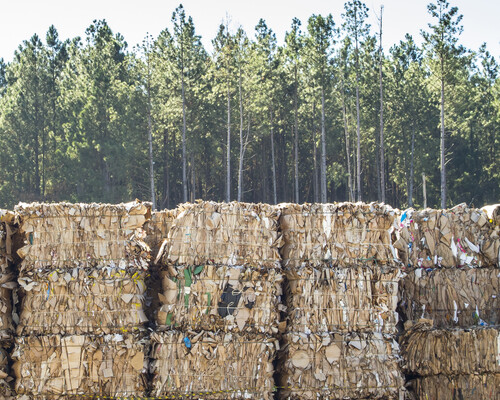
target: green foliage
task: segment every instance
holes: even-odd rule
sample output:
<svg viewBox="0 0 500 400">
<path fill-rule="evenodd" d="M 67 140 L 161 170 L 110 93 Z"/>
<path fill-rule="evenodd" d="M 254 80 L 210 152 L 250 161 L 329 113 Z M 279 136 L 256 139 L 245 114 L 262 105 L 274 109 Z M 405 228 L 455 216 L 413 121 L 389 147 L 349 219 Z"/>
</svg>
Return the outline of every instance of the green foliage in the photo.
<svg viewBox="0 0 500 400">
<path fill-rule="evenodd" d="M 379 118 L 378 43 L 367 22 L 368 8 L 359 0 L 347 1 L 340 30 L 331 16 L 311 15 L 302 32 L 300 20 L 294 18 L 282 45 L 262 18 L 250 36 L 240 28 L 232 31 L 228 22 L 221 24 L 213 41 L 213 52 L 209 55 L 196 32 L 194 22 L 181 5 L 172 12 L 172 29 L 164 29 L 156 38 L 148 37 L 143 46 L 130 52 L 124 38 L 103 21 L 93 21 L 81 39 L 61 40 L 55 27 L 50 26 L 44 40 L 36 35 L 20 44 L 12 62 L 0 62 L 0 207 L 12 207 L 17 201 L 97 201 L 116 202 L 150 197 L 149 176 L 148 114 L 152 121 L 154 178 L 159 208 L 172 207 L 183 200 L 185 183 L 189 201 L 198 198 L 221 200 L 226 198 L 228 111 L 231 115 L 230 181 L 232 199 L 240 183 L 243 201 L 273 201 L 273 191 L 276 186 L 277 201 L 293 201 L 297 181 L 300 201 L 317 201 L 320 197 L 320 177 L 322 114 L 325 122 L 327 201 L 343 201 L 349 198 L 349 179 L 352 185 L 356 172 L 356 92 L 359 92 L 361 152 L 361 192 L 365 202 L 379 199 Z M 500 86 L 498 61 L 482 46 L 476 51 L 465 49 L 459 42 L 461 14 L 445 0 L 437 0 L 427 8 L 435 22 L 422 32 L 424 45 L 408 35 L 383 58 L 386 184 L 387 202 L 397 207 L 422 206 L 422 173 L 427 178 L 427 205 L 440 205 L 440 86 L 444 83 L 448 205 L 464 201 L 479 206 L 500 200 Z M 183 131 L 186 151 L 183 161 Z M 295 127 L 299 136 L 295 145 Z M 326 98 L 322 108 L 322 91 Z"/>
</svg>

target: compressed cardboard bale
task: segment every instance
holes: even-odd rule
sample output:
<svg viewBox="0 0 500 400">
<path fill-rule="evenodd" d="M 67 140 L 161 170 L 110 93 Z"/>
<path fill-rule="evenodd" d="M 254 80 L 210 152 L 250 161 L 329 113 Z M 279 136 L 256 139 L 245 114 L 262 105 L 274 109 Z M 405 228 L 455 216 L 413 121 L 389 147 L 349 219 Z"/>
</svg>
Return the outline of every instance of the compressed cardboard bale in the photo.
<svg viewBox="0 0 500 400">
<path fill-rule="evenodd" d="M 175 218 L 156 260 L 166 265 L 193 265 L 214 264 L 279 267 L 281 260 L 279 250 L 282 244 L 282 237 L 278 230 L 278 221 L 280 213 L 277 207 L 266 204 L 254 204 L 237 202 L 225 203 L 207 202 L 188 203 L 183 204 L 175 210 Z"/>
<path fill-rule="evenodd" d="M 398 283 L 402 275 L 400 269 L 388 267 L 366 266 L 326 268 L 316 268 L 309 266 L 299 268 L 289 268 L 285 270 L 286 281 L 285 286 L 285 302 L 288 314 L 288 331 L 309 333 L 328 332 L 347 332 L 351 331 L 366 332 L 374 331 L 395 334 L 399 316 L 396 310 L 398 303 Z"/>
<path fill-rule="evenodd" d="M 272 400 L 273 396 L 274 381 L 273 376 L 274 371 L 272 362 L 279 345 L 276 339 L 262 334 L 239 334 L 203 331 L 199 332 L 189 331 L 184 333 L 177 331 L 169 331 L 162 333 L 152 333 L 151 338 L 151 355 L 150 371 L 153 375 L 151 395 L 156 397 L 167 396 L 177 396 L 174 398 L 233 399 L 238 398 Z"/>
<path fill-rule="evenodd" d="M 89 396 L 95 395 L 129 397 L 144 397 L 147 389 L 145 375 L 147 368 L 146 352 L 148 347 L 148 340 L 129 334 L 122 335 L 116 334 L 101 336 L 86 336 L 82 335 L 64 336 L 57 335 L 18 337 L 12 355 L 15 362 L 13 366 L 16 380 L 15 387 L 18 395 L 40 395 L 52 398 L 67 398 L 72 395 Z"/>
<path fill-rule="evenodd" d="M 15 392 L 13 386 L 13 378 L 10 374 L 8 355 L 7 351 L 0 347 L 0 399 L 4 400 L 5 399 L 15 399 Z"/>
<path fill-rule="evenodd" d="M 411 380 L 408 385 L 414 394 L 417 400 L 447 400 L 451 399 L 482 400 L 490 399 L 495 400 L 499 399 L 500 378 L 500 374 L 481 374 L 479 375 L 456 375 L 452 376 L 444 375 L 439 375 L 426 377 L 422 377 Z"/>
<path fill-rule="evenodd" d="M 460 266 L 479 267 L 498 266 L 500 246 L 500 239 L 488 219 L 487 213 L 481 209 L 469 208 L 465 203 L 448 210 L 432 209 L 427 209 L 420 211 L 409 209 L 401 213 L 398 219 L 398 227 L 394 244 L 404 265 L 411 267 L 422 267 L 426 268 L 443 267 L 447 268 Z"/>
<path fill-rule="evenodd" d="M 47 271 L 46 270 L 26 272 L 18 279 L 23 297 L 20 309 L 20 320 L 16 330 L 18 335 L 38 334 L 42 335 L 59 334 L 71 335 L 78 334 L 99 334 L 119 333 L 145 329 L 144 324 L 147 320 L 144 309 L 146 287 L 145 282 L 146 272 L 142 270 L 125 270 L 111 267 L 107 269 L 82 269 L 78 268 Z"/>
<path fill-rule="evenodd" d="M 16 260 L 15 251 L 16 234 L 18 229 L 15 214 L 6 210 L 0 210 L 0 342 L 7 342 L 12 340 L 12 335 L 14 331 L 13 318 L 13 292 L 16 288 L 14 264 Z"/>
<path fill-rule="evenodd" d="M 156 258 L 159 250 L 163 241 L 167 236 L 174 219 L 175 215 L 175 210 L 164 210 L 160 211 L 152 211 L 150 220 L 146 221 L 144 228 L 146 235 L 145 241 L 151 249 L 151 253 L 152 259 Z"/>
<path fill-rule="evenodd" d="M 118 264 L 122 268 L 127 267 L 147 269 L 150 249 L 144 241 L 145 234 L 142 228 L 150 213 L 150 203 L 134 202 L 115 205 L 108 204 L 58 203 L 51 204 L 39 203 L 21 203 L 15 207 L 22 221 L 20 228 L 26 245 L 17 251 L 23 259 L 20 270 L 24 271 L 45 268 L 101 267 Z"/>
<path fill-rule="evenodd" d="M 500 364 L 499 360 L 500 348 L 500 334 L 497 329 L 489 328 L 477 328 L 469 330 L 457 329 L 433 329 L 426 325 L 413 328 L 406 332 L 401 341 L 401 353 L 404 360 L 404 368 L 408 373 L 423 376 L 437 375 L 441 374 L 448 375 L 467 374 L 500 373 Z"/>
<path fill-rule="evenodd" d="M 400 307 L 402 313 L 406 319 L 415 321 L 421 318 L 434 319 L 434 327 L 461 327 L 465 328 L 476 325 L 500 325 L 500 270 L 495 268 L 433 269 L 428 271 L 422 268 L 418 268 L 407 273 L 401 282 Z"/>
<path fill-rule="evenodd" d="M 377 399 L 396 398 L 403 392 L 404 381 L 398 365 L 399 353 L 399 347 L 395 340 L 389 335 L 384 335 L 380 333 L 356 333 L 352 332 L 347 334 L 331 333 L 312 334 L 296 333 L 284 335 L 282 350 L 278 356 L 279 394 L 279 399 L 330 399 L 363 398 Z"/>
<path fill-rule="evenodd" d="M 342 266 L 350 266 L 370 262 L 381 264 L 395 265 L 396 252 L 392 247 L 391 234 L 394 228 L 395 210 L 386 204 L 369 203 L 302 204 L 302 205 L 288 203 L 280 205 L 281 211 L 280 224 L 285 243 L 281 251 L 284 267 L 297 267 L 303 265 L 320 266 L 326 263 Z"/>
<path fill-rule="evenodd" d="M 158 295 L 162 304 L 157 315 L 157 323 L 160 329 L 201 330 L 242 332 L 274 334 L 278 333 L 280 318 L 280 310 L 285 310 L 281 304 L 282 284 L 283 277 L 280 269 L 270 268 L 201 265 L 197 266 L 183 266 L 175 267 L 171 266 L 161 272 L 163 292 Z"/>
</svg>

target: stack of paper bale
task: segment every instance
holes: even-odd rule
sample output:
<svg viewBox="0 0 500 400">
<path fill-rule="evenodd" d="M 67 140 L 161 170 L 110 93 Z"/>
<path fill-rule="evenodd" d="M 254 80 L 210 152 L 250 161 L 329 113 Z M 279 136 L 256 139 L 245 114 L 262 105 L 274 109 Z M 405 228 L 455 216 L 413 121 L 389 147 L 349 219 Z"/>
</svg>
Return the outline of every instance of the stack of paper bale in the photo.
<svg viewBox="0 0 500 400">
<path fill-rule="evenodd" d="M 394 229 L 395 211 L 390 207 L 382 204 L 340 203 L 336 204 L 283 204 L 280 225 L 285 241 L 282 251 L 285 280 L 285 301 L 288 318 L 278 362 L 279 399 L 291 399 L 398 398 L 404 394 L 404 381 L 398 364 L 399 348 L 395 338 L 397 321 L 398 285 L 401 275 L 391 237 Z"/>
<path fill-rule="evenodd" d="M 184 204 L 175 210 L 175 217 L 156 261 L 161 267 L 162 291 L 159 295 L 161 306 L 157 314 L 157 332 L 152 335 L 151 370 L 153 377 L 153 395 L 219 399 L 238 398 L 272 399 L 274 385 L 272 364 L 279 342 L 273 335 L 278 333 L 280 320 L 282 280 L 279 249 L 282 241 L 278 229 L 279 211 L 273 206 L 260 204 L 199 202 L 195 204 Z"/>
<path fill-rule="evenodd" d="M 148 204 L 135 202 L 117 205 L 59 203 L 55 204 L 21 204 L 15 207 L 21 220 L 20 232 L 24 235 L 26 245 L 17 252 L 23 257 L 18 280 L 21 287 L 20 321 L 16 331 L 20 336 L 16 338 L 13 354 L 17 393 L 28 398 L 67 398 L 73 396 L 145 396 L 147 389 L 146 381 L 148 341 L 144 324 L 147 320 L 143 308 L 145 288 L 144 280 L 148 268 L 149 248 L 143 240 L 145 235 L 142 228 L 151 211 Z"/>
<path fill-rule="evenodd" d="M 402 353 L 404 360 L 404 370 L 415 378 L 409 384 L 418 399 L 470 399 L 474 400 L 491 399 L 496 399 L 499 393 L 500 383 L 500 334 L 498 329 L 488 328 L 463 329 L 459 328 L 439 329 L 432 328 L 432 320 L 422 320 L 410 328 L 402 338 Z"/>
<path fill-rule="evenodd" d="M 17 286 L 14 267 L 15 257 L 15 237 L 17 230 L 17 224 L 14 213 L 6 210 L 0 210 L 0 398 L 6 399 L 10 398 L 14 398 L 13 383 L 13 378 L 10 373 L 8 354 L 8 349 L 12 346 L 15 331 L 14 327 L 14 323 L 17 318 L 14 306 L 14 301 L 17 297 L 14 291 Z"/>
<path fill-rule="evenodd" d="M 498 266 L 500 243 L 495 214 L 498 206 L 489 207 L 491 215 L 485 210 L 470 208 L 463 204 L 448 210 L 405 210 L 398 218 L 395 246 L 406 267 L 406 272 L 401 285 L 400 306 L 407 330 L 403 343 L 405 370 L 411 380 L 409 385 L 419 399 L 458 398 L 476 399 L 491 398 L 491 388 L 498 387 L 499 378 L 498 371 L 467 363 L 477 357 L 488 360 L 483 350 L 498 338 L 498 328 L 500 321 L 500 270 Z M 498 349 L 494 358 L 499 362 Z M 494 351 L 491 345 L 488 351 Z"/>
</svg>

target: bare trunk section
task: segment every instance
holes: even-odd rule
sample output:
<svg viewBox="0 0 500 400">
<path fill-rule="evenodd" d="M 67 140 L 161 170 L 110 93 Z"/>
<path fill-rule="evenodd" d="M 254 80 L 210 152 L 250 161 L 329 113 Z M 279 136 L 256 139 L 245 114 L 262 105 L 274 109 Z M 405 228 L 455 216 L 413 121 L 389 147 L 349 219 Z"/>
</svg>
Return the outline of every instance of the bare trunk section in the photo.
<svg viewBox="0 0 500 400">
<path fill-rule="evenodd" d="M 163 168 L 163 198 L 161 208 L 165 208 L 170 209 L 170 187 L 169 174 L 168 165 L 169 161 L 168 152 L 168 130 L 165 128 L 163 136 L 163 159 L 164 163 Z"/>
<path fill-rule="evenodd" d="M 155 194 L 154 175 L 154 171 L 153 148 L 152 128 L 151 109 L 151 102 L 149 84 L 148 85 L 148 126 L 148 134 L 149 150 L 150 184 L 151 195 L 152 207 L 153 210 L 156 210 L 156 198 Z"/>
<path fill-rule="evenodd" d="M 380 23 L 380 30 L 379 39 L 380 43 L 379 50 L 379 56 L 380 60 L 379 65 L 380 92 L 380 181 L 381 197 L 381 201 L 385 203 L 386 199 L 385 182 L 385 165 L 384 142 L 384 130 L 383 107 L 383 63 L 382 40 L 382 22 L 383 6 L 381 6 Z"/>
<path fill-rule="evenodd" d="M 297 67 L 295 67 L 295 81 L 294 104 L 294 162 L 294 169 L 295 191 L 295 202 L 298 203 L 300 202 L 299 197 L 299 179 L 298 156 L 298 146 L 299 142 L 298 135 L 298 86 L 297 71 Z"/>
<path fill-rule="evenodd" d="M 186 142 L 186 117 L 185 94 L 184 71 L 184 66 L 182 63 L 181 70 L 181 80 L 182 102 L 183 118 L 182 141 L 182 163 L 183 185 L 183 201 L 186 202 L 188 201 L 188 193 L 187 170 L 187 165 Z M 180 56 L 183 57 L 183 55 Z"/>
<path fill-rule="evenodd" d="M 357 201 L 362 201 L 361 180 L 361 162 L 360 139 L 360 116 L 359 93 L 359 51 L 357 31 L 356 30 L 355 39 L 355 49 L 356 55 L 355 59 L 356 67 L 356 114 L 357 122 L 356 120 L 357 140 L 356 163 L 357 197 Z"/>
<path fill-rule="evenodd" d="M 228 116 L 227 123 L 227 139 L 226 170 L 227 168 L 226 175 L 226 202 L 230 202 L 231 184 L 230 158 L 231 142 L 231 131 L 230 127 L 231 123 L 230 95 L 229 79 L 227 82 L 227 118 Z"/>
<path fill-rule="evenodd" d="M 327 198 L 326 172 L 326 140 L 325 135 L 326 137 L 325 128 L 325 106 L 324 93 L 324 89 L 322 86 L 321 93 L 322 108 L 321 113 L 321 160 L 320 171 L 321 175 L 320 179 L 321 189 L 321 202 L 326 204 Z"/>
<path fill-rule="evenodd" d="M 414 170 L 414 157 L 415 135 L 415 127 L 413 124 L 412 126 L 411 148 L 410 169 L 409 188 L 408 199 L 408 206 L 411 207 L 413 206 L 413 192 Z"/>
<path fill-rule="evenodd" d="M 445 150 L 445 112 L 444 108 L 445 100 L 444 75 L 444 64 L 442 56 L 440 61 L 441 67 L 441 126 L 440 149 L 440 163 L 441 185 L 441 207 L 442 209 L 446 208 L 446 198 L 447 194 L 446 189 L 446 173 Z"/>
<path fill-rule="evenodd" d="M 271 127 L 270 125 L 271 141 L 271 154 L 272 168 L 273 190 L 273 204 L 277 204 L 277 198 L 276 177 L 275 152 L 274 145 L 274 136 L 273 115 L 273 111 L 271 106 L 270 115 L 270 119 Z"/>
<path fill-rule="evenodd" d="M 318 179 L 317 156 L 317 152 L 316 139 L 317 139 L 315 122 L 316 112 L 316 104 L 317 103 L 313 102 L 313 106 L 312 127 L 312 132 L 313 154 L 313 170 L 314 176 L 313 175 L 314 198 L 314 202 L 319 202 L 319 184 Z"/>
<path fill-rule="evenodd" d="M 342 94 L 342 108 L 344 128 L 345 138 L 346 158 L 347 162 L 348 182 L 348 198 L 350 202 L 354 201 L 354 194 L 352 184 L 351 162 L 350 149 L 350 140 L 349 135 L 347 115 L 345 102 L 345 98 L 344 83 L 342 79 L 341 83 L 342 87 L 341 86 Z"/>
<path fill-rule="evenodd" d="M 239 99 L 240 121 L 240 130 L 239 134 L 240 142 L 239 161 L 238 170 L 238 190 L 237 199 L 240 203 L 242 200 L 242 195 L 243 187 L 242 189 L 243 169 L 244 150 L 243 127 L 243 112 L 242 89 L 242 83 L 241 70 L 241 66 L 239 66 L 239 79 L 238 83 Z"/>
</svg>

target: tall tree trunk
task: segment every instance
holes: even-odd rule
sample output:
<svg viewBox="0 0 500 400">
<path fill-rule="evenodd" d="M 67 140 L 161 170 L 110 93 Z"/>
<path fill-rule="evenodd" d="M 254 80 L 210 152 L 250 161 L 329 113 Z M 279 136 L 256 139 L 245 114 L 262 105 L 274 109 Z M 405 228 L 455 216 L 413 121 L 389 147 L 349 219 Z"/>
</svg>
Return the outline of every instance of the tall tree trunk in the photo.
<svg viewBox="0 0 500 400">
<path fill-rule="evenodd" d="M 314 196 L 314 202 L 319 202 L 319 184 L 318 179 L 317 156 L 317 150 L 316 139 L 317 139 L 315 122 L 316 114 L 316 104 L 313 100 L 313 105 L 312 128 L 312 132 L 313 154 L 313 172 L 314 174 L 313 178 Z"/>
<path fill-rule="evenodd" d="M 357 143 L 356 160 L 357 196 L 357 201 L 362 201 L 361 178 L 361 162 L 360 139 L 360 116 L 359 93 L 359 51 L 358 44 L 357 31 L 355 35 L 356 57 L 356 116 L 357 120 L 356 124 L 357 130 Z"/>
<path fill-rule="evenodd" d="M 154 179 L 154 171 L 153 148 L 152 128 L 151 107 L 151 97 L 149 81 L 149 70 L 148 72 L 147 95 L 148 99 L 147 110 L 148 132 L 149 152 L 150 186 L 152 206 L 152 210 L 156 210 L 156 201 Z M 148 71 L 149 69 L 149 59 L 148 61 Z"/>
<path fill-rule="evenodd" d="M 294 168 L 295 198 L 295 202 L 298 203 L 300 202 L 299 197 L 299 179 L 298 156 L 298 147 L 299 143 L 298 136 L 298 86 L 297 70 L 297 66 L 295 66 L 295 80 L 294 103 L 294 161 Z"/>
<path fill-rule="evenodd" d="M 183 202 L 188 202 L 188 193 L 187 170 L 187 165 L 186 142 L 186 119 L 185 92 L 184 73 L 184 69 L 182 64 L 181 71 L 181 80 L 182 102 L 183 118 L 182 141 L 182 171 L 183 177 L 182 175 L 183 183 Z M 183 57 L 183 55 L 180 56 Z"/>
<path fill-rule="evenodd" d="M 275 151 L 274 146 L 274 136 L 273 115 L 273 110 L 271 106 L 270 113 L 270 119 L 271 127 L 270 125 L 271 141 L 271 154 L 272 168 L 273 190 L 273 204 L 277 204 L 277 197 L 276 176 Z"/>
<path fill-rule="evenodd" d="M 194 202 L 196 199 L 196 171 L 194 159 L 194 152 L 191 152 L 191 202 Z"/>
<path fill-rule="evenodd" d="M 242 90 L 242 85 L 241 68 L 241 64 L 239 67 L 239 79 L 238 83 L 239 99 L 240 121 L 240 133 L 239 131 L 240 143 L 239 161 L 238 170 L 238 192 L 237 199 L 240 203 L 242 200 L 242 193 L 243 163 L 244 154 L 243 131 L 243 113 Z"/>
<path fill-rule="evenodd" d="M 168 164 L 169 160 L 168 153 L 168 130 L 165 128 L 163 136 L 163 159 L 164 163 L 163 168 L 163 195 L 162 208 L 170 209 L 170 190 L 169 173 Z"/>
<path fill-rule="evenodd" d="M 381 6 L 380 23 L 380 32 L 379 39 L 380 43 L 379 50 L 379 59 L 380 57 L 379 66 L 380 92 L 380 179 L 381 197 L 381 201 L 385 203 L 386 199 L 385 192 L 385 165 L 384 142 L 384 130 L 383 107 L 383 63 L 382 40 L 382 22 L 383 6 Z"/>
<path fill-rule="evenodd" d="M 408 202 L 408 206 L 411 207 L 413 206 L 413 193 L 414 171 L 414 157 L 415 135 L 415 127 L 413 123 L 412 125 L 412 135 L 411 139 L 410 168 L 410 178 L 409 185 Z"/>
<path fill-rule="evenodd" d="M 226 166 L 226 202 L 230 202 L 231 200 L 230 196 L 231 190 L 231 180 L 230 161 L 231 139 L 231 132 L 230 128 L 231 122 L 230 96 L 229 79 L 228 78 L 227 85 L 227 142 Z"/>
<path fill-rule="evenodd" d="M 345 138 L 346 157 L 347 161 L 348 183 L 348 198 L 350 202 L 354 201 L 354 196 L 352 184 L 351 162 L 350 151 L 350 141 L 349 136 L 347 116 L 345 102 L 345 98 L 344 83 L 342 78 L 341 84 L 342 96 L 342 108 L 344 128 Z"/>
<path fill-rule="evenodd" d="M 442 56 L 440 60 L 441 72 L 441 126 L 440 149 L 440 163 L 441 185 L 441 207 L 442 209 L 446 208 L 446 198 L 447 194 L 446 189 L 446 173 L 445 150 L 445 112 L 444 108 L 445 102 L 444 74 L 444 62 Z"/>
<path fill-rule="evenodd" d="M 326 171 L 326 140 L 325 135 L 326 137 L 325 126 L 325 106 L 324 93 L 324 89 L 322 86 L 321 93 L 321 99 L 322 103 L 321 118 L 321 162 L 320 169 L 321 175 L 320 179 L 321 187 L 321 202 L 326 204 L 327 198 Z"/>
</svg>

